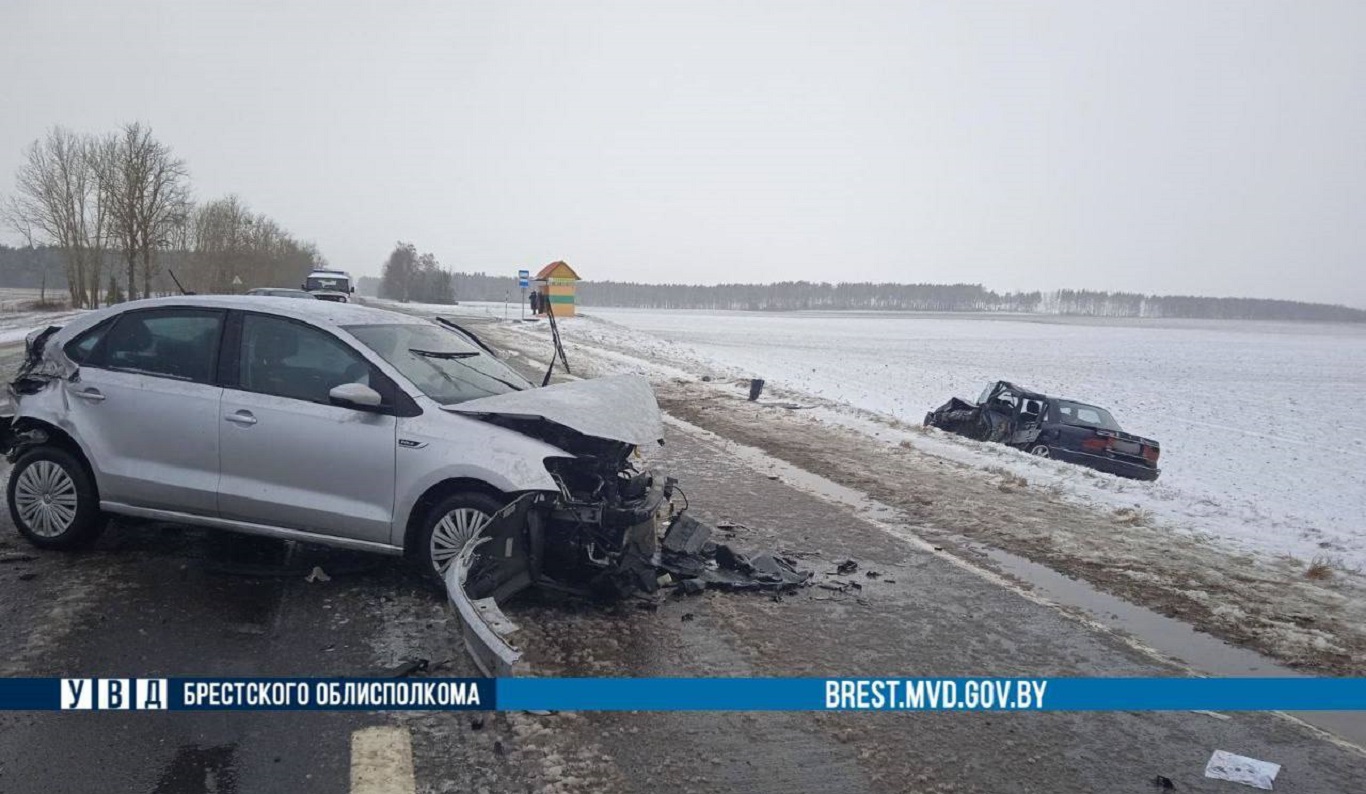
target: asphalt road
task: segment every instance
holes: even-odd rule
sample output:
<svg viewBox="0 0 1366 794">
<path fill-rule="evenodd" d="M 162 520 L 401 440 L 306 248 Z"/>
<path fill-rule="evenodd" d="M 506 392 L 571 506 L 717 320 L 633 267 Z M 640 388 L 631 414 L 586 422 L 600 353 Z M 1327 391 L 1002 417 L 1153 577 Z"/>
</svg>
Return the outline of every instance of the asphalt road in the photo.
<svg viewBox="0 0 1366 794">
<path fill-rule="evenodd" d="M 458 714 L 312 713 L 0 713 L 0 792 L 333 792 L 351 789 L 357 732 L 383 725 L 412 745 L 412 778 L 418 791 L 605 791 L 1144 792 L 1160 774 L 1182 791 L 1236 792 L 1247 789 L 1201 776 L 1210 753 L 1218 748 L 1283 764 L 1277 792 L 1366 792 L 1366 759 L 1281 718 L 1265 714 L 1126 713 L 940 714 L 731 713 L 497 714 L 478 721 Z M 1119 640 L 973 573 L 938 554 L 903 542 L 857 516 L 739 461 L 714 440 L 674 427 L 658 461 L 679 477 L 698 515 L 742 524 L 730 542 L 742 549 L 776 548 L 801 556 L 823 582 L 856 581 L 858 593 L 813 587 L 783 598 L 719 593 L 668 599 L 654 610 L 631 603 L 603 606 L 545 596 L 524 598 L 505 609 L 524 628 L 516 637 L 539 675 L 1176 675 Z M 455 624 L 440 596 L 426 590 L 398 561 L 163 525 L 112 526 L 93 551 L 73 555 L 37 552 L 24 545 L 6 515 L 0 519 L 0 662 L 4 674 L 45 676 L 358 675 L 375 673 L 408 659 L 448 660 L 443 676 L 474 673 L 457 647 Z M 857 560 L 855 576 L 831 576 L 838 560 Z M 315 565 L 333 575 L 327 583 L 304 581 Z"/>
</svg>

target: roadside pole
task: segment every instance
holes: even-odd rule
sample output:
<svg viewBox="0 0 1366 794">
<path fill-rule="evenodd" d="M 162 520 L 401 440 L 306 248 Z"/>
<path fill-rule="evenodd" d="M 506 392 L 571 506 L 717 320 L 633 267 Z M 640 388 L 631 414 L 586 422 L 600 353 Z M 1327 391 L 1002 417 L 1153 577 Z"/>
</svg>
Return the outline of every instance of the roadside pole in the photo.
<svg viewBox="0 0 1366 794">
<path fill-rule="evenodd" d="M 521 291 L 521 320 L 526 321 L 525 313 L 527 298 L 527 289 L 529 285 L 529 270 L 518 270 L 518 280 Z"/>
</svg>

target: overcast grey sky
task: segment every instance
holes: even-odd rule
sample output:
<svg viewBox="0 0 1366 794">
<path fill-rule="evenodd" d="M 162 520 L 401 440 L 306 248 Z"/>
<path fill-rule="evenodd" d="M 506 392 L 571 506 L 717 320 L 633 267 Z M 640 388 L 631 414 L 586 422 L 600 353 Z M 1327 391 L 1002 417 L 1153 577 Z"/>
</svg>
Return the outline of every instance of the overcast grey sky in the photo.
<svg viewBox="0 0 1366 794">
<path fill-rule="evenodd" d="M 9 193 L 22 148 L 54 123 L 92 132 L 143 119 L 188 162 L 200 198 L 235 192 L 355 273 L 375 273 L 396 239 L 410 240 L 456 269 L 507 273 L 565 258 L 587 278 L 698 282 L 790 280 L 976 281 L 998 289 L 1071 287 L 1320 300 L 1366 306 L 1366 2 L 822 2 L 441 2 L 0 0 L 0 193 Z"/>
</svg>

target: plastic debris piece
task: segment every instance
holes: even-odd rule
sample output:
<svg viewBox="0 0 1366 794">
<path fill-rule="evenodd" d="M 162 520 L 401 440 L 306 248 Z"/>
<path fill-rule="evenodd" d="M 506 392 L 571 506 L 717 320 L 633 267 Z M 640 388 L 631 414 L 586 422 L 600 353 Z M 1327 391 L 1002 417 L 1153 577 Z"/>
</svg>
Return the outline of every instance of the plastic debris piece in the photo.
<svg viewBox="0 0 1366 794">
<path fill-rule="evenodd" d="M 320 566 L 314 566 L 311 572 L 305 577 L 305 581 L 310 583 L 321 582 L 327 582 L 331 580 L 330 576 L 324 572 Z"/>
<path fill-rule="evenodd" d="M 1175 785 L 1171 779 L 1162 775 L 1156 775 L 1151 782 L 1153 787 L 1160 790 L 1175 790 Z"/>
<path fill-rule="evenodd" d="M 1274 780 L 1281 768 L 1279 764 L 1255 759 L 1219 750 L 1215 750 L 1205 768 L 1205 777 L 1240 783 L 1263 790 L 1273 790 Z"/>
<path fill-rule="evenodd" d="M 671 522 L 662 542 L 662 548 L 668 552 L 683 554 L 695 554 L 699 552 L 710 538 L 711 528 L 694 519 L 686 513 L 681 513 Z"/>
<path fill-rule="evenodd" d="M 429 660 L 422 658 L 415 658 L 402 663 L 379 674 L 379 677 L 396 678 L 404 678 L 416 673 L 428 671 L 429 665 Z"/>
</svg>

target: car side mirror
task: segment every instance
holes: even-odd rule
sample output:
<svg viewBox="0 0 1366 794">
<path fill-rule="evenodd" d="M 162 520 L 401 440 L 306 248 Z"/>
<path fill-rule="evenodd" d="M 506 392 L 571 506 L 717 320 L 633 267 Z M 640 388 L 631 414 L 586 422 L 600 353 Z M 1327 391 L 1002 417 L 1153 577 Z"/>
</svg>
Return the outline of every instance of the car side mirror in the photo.
<svg viewBox="0 0 1366 794">
<path fill-rule="evenodd" d="M 382 402 L 382 397 L 378 392 L 366 385 L 354 382 L 338 385 L 329 391 L 329 400 L 334 405 L 361 410 L 371 410 L 379 407 Z"/>
</svg>

